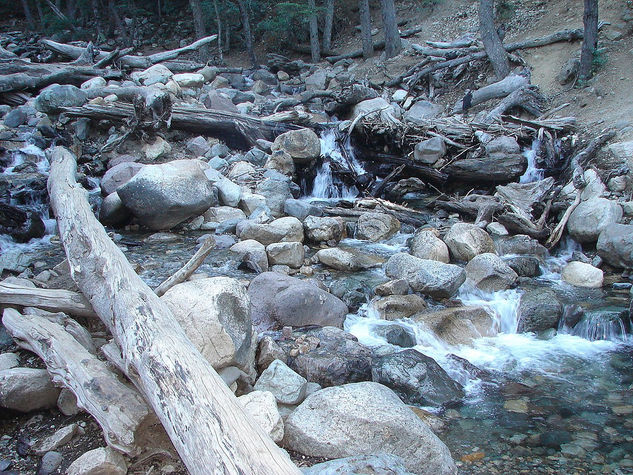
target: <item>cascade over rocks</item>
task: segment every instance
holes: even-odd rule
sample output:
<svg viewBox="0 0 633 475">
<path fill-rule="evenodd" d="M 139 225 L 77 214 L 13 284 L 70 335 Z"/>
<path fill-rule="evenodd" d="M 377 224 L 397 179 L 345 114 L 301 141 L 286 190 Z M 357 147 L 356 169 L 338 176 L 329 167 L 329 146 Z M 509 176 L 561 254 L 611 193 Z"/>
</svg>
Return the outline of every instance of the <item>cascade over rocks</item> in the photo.
<svg viewBox="0 0 633 475">
<path fill-rule="evenodd" d="M 416 415 L 388 387 L 372 382 L 362 382 L 324 389 L 309 396 L 286 420 L 284 446 L 307 455 L 319 457 L 344 457 L 361 454 L 387 453 L 401 457 L 407 469 L 419 474 L 438 475 L 453 475 L 458 472 L 448 449 Z M 367 414 L 373 415 L 368 419 Z"/>
</svg>

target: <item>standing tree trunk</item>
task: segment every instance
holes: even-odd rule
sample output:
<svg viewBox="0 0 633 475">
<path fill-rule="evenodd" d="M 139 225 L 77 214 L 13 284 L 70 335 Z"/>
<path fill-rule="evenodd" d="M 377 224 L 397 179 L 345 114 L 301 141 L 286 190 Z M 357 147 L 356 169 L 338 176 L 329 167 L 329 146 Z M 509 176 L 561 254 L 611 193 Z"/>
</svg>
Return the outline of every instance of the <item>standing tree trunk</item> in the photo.
<svg viewBox="0 0 633 475">
<path fill-rule="evenodd" d="M 362 43 L 363 57 L 366 59 L 373 56 L 373 44 L 371 32 L 371 15 L 370 11 L 369 0 L 359 0 L 359 12 L 361 28 Z"/>
<path fill-rule="evenodd" d="M 315 0 L 308 0 L 309 18 L 310 41 L 311 59 L 314 64 L 320 61 L 320 47 L 318 31 L 318 19 L 316 11 L 316 5 Z"/>
<path fill-rule="evenodd" d="M 189 2 L 193 18 L 195 34 L 197 39 L 203 38 L 207 36 L 206 32 L 204 19 L 202 10 L 200 0 L 189 0 Z M 200 60 L 203 62 L 207 62 L 210 56 L 209 48 L 206 44 L 204 47 L 200 49 Z"/>
<path fill-rule="evenodd" d="M 326 5 L 324 21 L 323 36 L 322 44 L 323 46 L 323 51 L 331 51 L 332 37 L 333 21 L 335 0 L 326 0 Z"/>
<path fill-rule="evenodd" d="M 592 71 L 594 55 L 597 47 L 598 35 L 598 0 L 584 0 L 584 13 L 583 17 L 584 29 L 584 34 L 581 52 L 581 61 L 579 71 L 579 80 L 588 80 L 592 75 Z"/>
<path fill-rule="evenodd" d="M 220 15 L 217 0 L 213 1 L 215 11 L 218 36 L 217 40 L 220 63 L 223 63 L 223 44 L 222 46 L 223 35 L 222 30 L 223 26 Z"/>
<path fill-rule="evenodd" d="M 402 49 L 402 43 L 398 29 L 396 15 L 394 0 L 381 0 L 381 5 L 385 43 L 385 53 L 387 58 L 391 58 L 397 55 Z"/>
<path fill-rule="evenodd" d="M 111 23 L 113 25 L 118 29 L 126 44 L 131 44 L 129 36 L 127 32 L 127 28 L 121 19 L 115 4 L 115 0 L 108 0 L 108 7 L 110 15 Z"/>
<path fill-rule="evenodd" d="M 258 64 L 253 45 L 253 38 L 251 30 L 250 23 L 249 15 L 247 6 L 244 0 L 237 0 L 241 15 L 242 23 L 244 30 L 244 37 L 248 54 L 252 64 L 252 68 L 257 68 Z"/>
<path fill-rule="evenodd" d="M 480 0 L 479 18 L 480 24 L 480 31 L 485 50 L 495 72 L 496 77 L 500 80 L 506 77 L 510 72 L 510 65 L 507 52 L 504 48 L 501 40 L 495 27 L 494 18 L 494 0 Z"/>
<path fill-rule="evenodd" d="M 97 36 L 95 44 L 98 44 L 106 38 L 103 33 L 103 29 L 101 13 L 101 8 L 99 4 L 98 0 L 91 0 L 91 4 L 92 12 L 93 13 L 97 31 Z"/>
<path fill-rule="evenodd" d="M 34 30 L 36 29 L 36 25 L 29 5 L 28 0 L 21 0 L 23 7 L 25 18 L 27 22 L 29 29 Z"/>
</svg>

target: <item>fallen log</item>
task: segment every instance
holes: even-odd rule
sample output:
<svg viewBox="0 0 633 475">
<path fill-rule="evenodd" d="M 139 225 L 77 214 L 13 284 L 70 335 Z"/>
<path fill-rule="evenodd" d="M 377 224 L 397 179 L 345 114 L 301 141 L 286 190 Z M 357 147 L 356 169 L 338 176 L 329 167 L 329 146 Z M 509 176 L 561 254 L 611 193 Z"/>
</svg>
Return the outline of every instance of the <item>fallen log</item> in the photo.
<svg viewBox="0 0 633 475">
<path fill-rule="evenodd" d="M 534 116 L 538 116 L 542 114 L 546 106 L 546 99 L 532 86 L 525 86 L 516 90 L 506 97 L 482 119 L 486 123 L 491 123 L 500 121 L 502 116 L 508 111 L 516 107 L 520 107 Z"/>
<path fill-rule="evenodd" d="M 38 355 L 45 363 L 55 385 L 67 388 L 76 396 L 78 406 L 88 412 L 102 428 L 105 440 L 112 447 L 130 456 L 135 456 L 150 448 L 164 447 L 168 439 L 158 419 L 137 390 L 121 382 L 114 372 L 66 331 L 63 325 L 64 314 L 60 314 L 48 316 L 22 315 L 16 310 L 8 308 L 4 310 L 2 323 L 19 346 Z"/>
<path fill-rule="evenodd" d="M 326 57 L 325 59 L 332 64 L 338 61 L 345 59 L 349 59 L 358 58 L 363 56 L 363 52 L 361 48 L 361 50 L 356 50 L 349 53 L 339 55 L 331 56 Z M 422 31 L 423 27 L 420 26 L 405 30 L 399 33 L 401 38 L 406 38 L 414 35 Z M 372 44 L 374 51 L 384 49 L 385 47 L 385 40 L 381 40 Z"/>
<path fill-rule="evenodd" d="M 217 39 L 217 34 L 200 39 L 189 45 L 181 48 L 166 51 L 147 56 L 140 56 L 126 55 L 122 56 L 117 60 L 123 65 L 135 69 L 145 69 L 153 65 L 174 59 L 185 53 L 195 51 Z M 46 39 L 40 41 L 47 48 L 59 54 L 75 59 L 79 58 L 84 52 L 86 48 L 60 43 Z M 94 57 L 98 62 L 108 56 L 111 52 L 105 51 L 101 51 Z"/>
<path fill-rule="evenodd" d="M 118 247 L 112 242 L 96 219 L 86 198 L 87 194 L 75 181 L 76 160 L 66 148 L 56 147 L 48 151 L 51 167 L 48 185 L 52 208 L 56 215 L 60 234 L 70 265 L 73 278 L 113 336 L 121 351 L 127 374 L 131 376 L 158 416 L 185 465 L 193 475 L 213 473 L 300 474 L 290 460 L 243 410 L 223 381 L 188 339 L 169 309 L 135 273 Z"/>
<path fill-rule="evenodd" d="M 95 317 L 96 314 L 89 302 L 83 295 L 79 293 L 61 289 L 48 289 L 34 288 L 22 286 L 5 282 L 0 282 L 0 305 L 7 305 L 25 307 L 35 307 L 54 312 L 60 312 L 87 317 Z"/>
<path fill-rule="evenodd" d="M 529 77 L 515 74 L 511 74 L 501 80 L 472 92 L 472 96 L 468 105 L 468 108 L 476 106 L 492 99 L 505 97 L 521 87 L 528 86 L 530 82 Z M 464 107 L 465 105 L 463 99 L 456 102 L 453 108 L 453 114 L 465 111 Z"/>
</svg>

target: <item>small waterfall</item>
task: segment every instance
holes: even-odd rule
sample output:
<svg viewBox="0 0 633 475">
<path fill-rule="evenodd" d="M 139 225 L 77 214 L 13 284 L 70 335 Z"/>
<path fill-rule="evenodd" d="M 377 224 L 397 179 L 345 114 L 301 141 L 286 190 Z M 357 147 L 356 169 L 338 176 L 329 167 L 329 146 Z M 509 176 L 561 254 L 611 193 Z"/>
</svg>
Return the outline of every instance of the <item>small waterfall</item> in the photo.
<svg viewBox="0 0 633 475">
<path fill-rule="evenodd" d="M 539 139 L 535 138 L 530 148 L 522 153 L 527 158 L 528 164 L 527 168 L 524 174 L 520 178 L 519 183 L 530 183 L 538 181 L 544 179 L 544 170 L 537 168 L 536 163 L 536 159 L 541 143 Z"/>
<path fill-rule="evenodd" d="M 597 312 L 586 315 L 574 328 L 571 333 L 584 339 L 592 341 L 603 340 L 615 341 L 622 340 L 626 340 L 629 336 L 626 323 L 622 319 L 619 313 L 615 312 Z"/>
</svg>

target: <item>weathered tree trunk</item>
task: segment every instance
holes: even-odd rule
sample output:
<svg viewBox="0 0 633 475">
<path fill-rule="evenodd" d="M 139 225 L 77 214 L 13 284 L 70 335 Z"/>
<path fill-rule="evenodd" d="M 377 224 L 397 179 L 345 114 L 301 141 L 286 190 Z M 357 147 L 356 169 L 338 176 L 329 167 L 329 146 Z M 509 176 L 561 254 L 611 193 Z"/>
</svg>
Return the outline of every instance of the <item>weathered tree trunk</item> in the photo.
<svg viewBox="0 0 633 475">
<path fill-rule="evenodd" d="M 61 312 L 80 316 L 91 317 L 95 317 L 96 315 L 89 302 L 79 293 L 61 289 L 47 289 L 33 288 L 4 282 L 0 282 L 0 305 L 7 305 L 35 307 L 54 312 Z"/>
<path fill-rule="evenodd" d="M 244 31 L 244 38 L 248 56 L 251 62 L 253 68 L 257 68 L 258 66 L 257 58 L 254 50 L 253 41 L 253 37 L 251 29 L 250 22 L 249 14 L 247 6 L 244 0 L 237 0 L 238 5 L 240 12 L 242 24 Z"/>
<path fill-rule="evenodd" d="M 391 58 L 399 54 L 402 49 L 402 43 L 398 29 L 394 0 L 381 0 L 381 6 L 385 43 L 385 53 L 387 58 Z"/>
<path fill-rule="evenodd" d="M 290 460 L 242 409 L 234 396 L 212 367 L 193 346 L 169 309 L 135 273 L 118 247 L 112 242 L 96 219 L 86 198 L 87 194 L 75 181 L 76 161 L 69 151 L 60 146 L 49 151 L 51 170 L 48 182 L 52 208 L 56 215 L 60 234 L 69 262 L 73 278 L 111 332 L 120 347 L 127 374 L 131 374 L 139 388 L 158 416 L 186 466 L 193 475 L 215 473 L 300 474 Z"/>
<path fill-rule="evenodd" d="M 497 32 L 494 21 L 494 0 L 480 0 L 479 18 L 480 24 L 480 32 L 486 53 L 493 67 L 496 76 L 500 80 L 509 74 L 510 70 L 510 65 L 507 53 Z"/>
<path fill-rule="evenodd" d="M 101 427 L 108 445 L 131 456 L 139 455 L 143 450 L 164 446 L 168 439 L 157 417 L 136 389 L 122 383 L 114 372 L 86 348 L 65 329 L 65 319 L 70 320 L 62 314 L 55 314 L 44 316 L 21 314 L 16 310 L 8 308 L 4 310 L 2 323 L 19 346 L 38 355 L 45 362 L 54 384 L 68 388 L 76 397 L 78 406 L 91 414 Z"/>
<path fill-rule="evenodd" d="M 223 61 L 223 48 L 222 44 L 223 36 L 222 30 L 223 26 L 219 12 L 218 4 L 217 0 L 214 0 L 213 3 L 215 12 L 218 40 L 217 38 L 218 44 L 218 51 L 219 57 L 221 64 Z"/>
<path fill-rule="evenodd" d="M 362 46 L 362 56 L 367 59 L 373 56 L 374 48 L 371 33 L 371 15 L 370 11 L 369 0 L 359 0 L 359 12 L 361 28 Z"/>
<path fill-rule="evenodd" d="M 205 25 L 203 12 L 201 7 L 200 0 L 189 0 L 190 7 L 192 12 L 195 34 L 197 39 L 203 38 L 207 36 Z M 200 60 L 204 62 L 208 61 L 210 55 L 208 45 L 205 45 L 200 48 Z"/>
<path fill-rule="evenodd" d="M 32 30 L 36 30 L 36 25 L 29 5 L 28 0 L 21 0 L 22 5 L 23 7 L 25 18 L 27 22 L 28 27 Z"/>
<path fill-rule="evenodd" d="M 310 11 L 309 16 L 310 47 L 311 49 L 311 59 L 314 64 L 320 61 L 320 45 L 318 31 L 318 17 L 316 11 L 316 5 L 315 0 L 308 0 L 308 7 Z"/>
<path fill-rule="evenodd" d="M 497 82 L 483 87 L 473 92 L 471 100 L 470 107 L 474 107 L 489 100 L 496 98 L 501 98 L 507 96 L 516 90 L 522 87 L 528 86 L 530 82 L 529 78 L 522 75 L 518 75 L 512 74 Z M 463 110 L 463 100 L 458 100 L 453 109 L 453 113 L 457 113 Z"/>
<path fill-rule="evenodd" d="M 579 79 L 586 80 L 592 76 L 593 61 L 595 52 L 597 47 L 598 35 L 598 0 L 584 0 L 584 12 L 583 16 L 584 32 L 584 36 L 581 51 L 581 61 L 579 71 Z"/>
<path fill-rule="evenodd" d="M 324 18 L 323 39 L 322 41 L 323 51 L 331 51 L 332 37 L 333 22 L 334 12 L 335 0 L 326 0 L 325 14 Z"/>
</svg>

